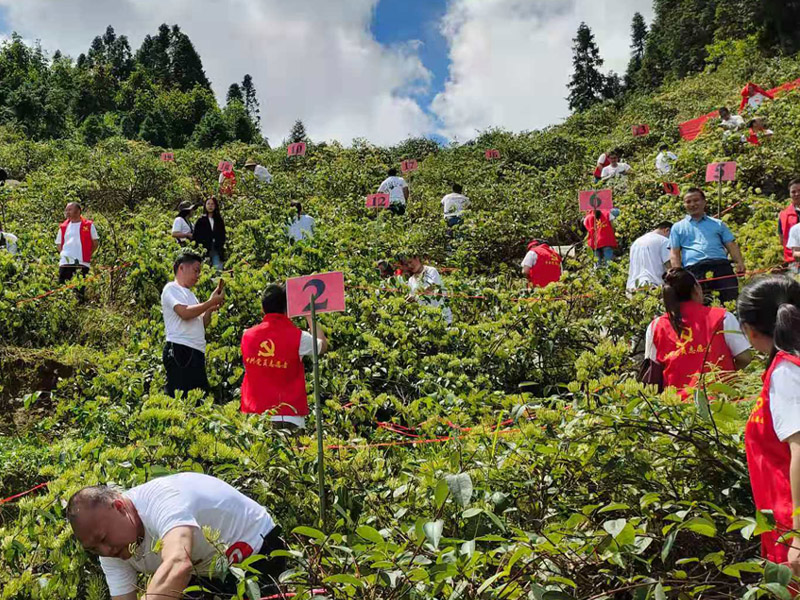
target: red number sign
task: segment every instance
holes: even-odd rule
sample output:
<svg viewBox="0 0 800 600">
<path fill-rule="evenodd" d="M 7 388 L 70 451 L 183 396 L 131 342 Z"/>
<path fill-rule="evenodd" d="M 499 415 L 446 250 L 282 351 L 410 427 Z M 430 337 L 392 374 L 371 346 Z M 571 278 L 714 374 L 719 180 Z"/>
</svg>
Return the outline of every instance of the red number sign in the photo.
<svg viewBox="0 0 800 600">
<path fill-rule="evenodd" d="M 319 274 L 288 279 L 286 283 L 288 317 L 311 315 L 311 308 L 312 296 L 316 295 L 314 302 L 314 308 L 316 313 L 329 312 L 340 312 L 345 310 L 345 301 L 344 280 L 342 271 Z"/>
<path fill-rule="evenodd" d="M 366 208 L 388 208 L 390 205 L 390 195 L 386 193 L 378 193 L 367 196 L 366 201 Z"/>
<path fill-rule="evenodd" d="M 306 143 L 301 142 L 299 143 L 295 143 L 289 144 L 287 152 L 288 152 L 288 156 L 304 156 L 306 152 Z"/>
<path fill-rule="evenodd" d="M 220 161 L 218 164 L 218 171 L 224 173 L 233 171 L 233 164 L 227 161 Z"/>
<path fill-rule="evenodd" d="M 650 131 L 649 126 L 645 124 L 635 125 L 631 127 L 633 136 L 638 137 L 648 135 Z"/>
<path fill-rule="evenodd" d="M 174 161 L 174 154 L 171 152 L 163 152 L 165 153 L 161 153 L 160 157 L 161 161 L 167 162 L 171 162 Z"/>
<path fill-rule="evenodd" d="M 663 185 L 664 192 L 669 195 L 678 196 L 680 195 L 680 189 L 678 184 L 673 182 L 664 182 Z"/>
<path fill-rule="evenodd" d="M 498 150 L 495 149 L 485 150 L 485 155 L 486 159 L 490 160 L 494 159 L 498 159 L 500 158 L 500 154 Z"/>
<path fill-rule="evenodd" d="M 418 170 L 418 161 L 414 159 L 411 159 L 402 161 L 401 165 L 401 169 L 403 173 L 414 171 Z"/>
<path fill-rule="evenodd" d="M 706 176 L 706 182 L 729 181 L 734 181 L 736 178 L 737 163 L 733 161 L 727 162 L 711 163 L 707 165 Z"/>
<path fill-rule="evenodd" d="M 602 190 L 592 190 L 579 192 L 579 200 L 580 210 L 584 212 L 595 210 L 611 210 L 613 207 L 612 190 L 608 189 Z"/>
</svg>

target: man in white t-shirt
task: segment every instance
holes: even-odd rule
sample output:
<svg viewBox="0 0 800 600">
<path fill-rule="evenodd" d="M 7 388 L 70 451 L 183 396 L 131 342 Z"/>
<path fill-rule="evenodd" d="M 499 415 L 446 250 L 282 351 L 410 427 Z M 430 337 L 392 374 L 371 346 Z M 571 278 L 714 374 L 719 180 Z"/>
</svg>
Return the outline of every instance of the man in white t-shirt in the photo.
<svg viewBox="0 0 800 600">
<path fill-rule="evenodd" d="M 297 215 L 288 227 L 287 234 L 294 242 L 298 242 L 304 239 L 309 239 L 313 237 L 315 220 L 314 218 L 304 213 L 302 204 L 298 202 L 293 202 L 291 206 L 297 209 Z"/>
<path fill-rule="evenodd" d="M 795 274 L 800 273 L 800 223 L 794 225 L 790 228 L 786 246 L 788 248 L 792 251 L 792 255 L 794 259 L 794 262 L 788 263 L 790 271 Z"/>
<path fill-rule="evenodd" d="M 0 250 L 4 250 L 12 255 L 16 255 L 18 251 L 18 239 L 16 235 L 4 231 L 0 227 Z"/>
<path fill-rule="evenodd" d="M 230 597 L 236 593 L 237 579 L 231 576 L 225 579 L 228 569 L 213 568 L 219 556 L 237 565 L 252 555 L 269 556 L 274 550 L 286 550 L 286 545 L 270 513 L 262 506 L 219 479 L 199 473 L 190 472 L 162 477 L 123 492 L 106 486 L 94 486 L 83 488 L 72 496 L 67 504 L 66 513 L 76 538 L 87 551 L 99 555 L 112 600 L 137 600 L 140 591 L 138 573 L 152 574 L 142 599 L 174 599 L 195 597 L 182 591 L 191 585 L 200 585 L 223 597 Z M 261 559 L 250 564 L 262 574 L 258 578 L 262 593 L 276 591 L 277 578 L 285 569 L 285 557 Z M 209 576 L 210 569 L 214 569 L 214 577 Z"/>
<path fill-rule="evenodd" d="M 443 208 L 444 218 L 449 228 L 462 224 L 464 211 L 469 206 L 470 202 L 469 198 L 463 195 L 463 189 L 462 185 L 458 183 L 454 183 L 452 187 L 452 192 L 444 196 L 441 201 Z"/>
<path fill-rule="evenodd" d="M 663 275 L 670 266 L 670 248 L 669 239 L 672 223 L 667 221 L 663 221 L 657 225 L 654 230 L 636 239 L 631 246 L 629 274 L 626 287 L 630 291 L 645 286 L 659 286 L 663 284 Z"/>
<path fill-rule="evenodd" d="M 656 168 L 659 174 L 665 175 L 671 172 L 673 167 L 673 163 L 676 162 L 678 157 L 673 153 L 669 151 L 667 144 L 662 144 L 659 149 L 659 153 L 656 158 L 655 163 Z"/>
<path fill-rule="evenodd" d="M 262 183 L 268 184 L 272 183 L 272 176 L 266 167 L 259 164 L 252 158 L 248 158 L 247 162 L 245 163 L 244 168 L 252 172 L 257 180 Z"/>
<path fill-rule="evenodd" d="M 446 292 L 442 279 L 437 269 L 431 266 L 424 265 L 418 255 L 412 255 L 401 258 L 401 262 L 405 273 L 408 277 L 408 286 L 410 290 L 407 300 L 411 302 L 419 302 L 428 306 L 442 307 L 442 316 L 448 325 L 452 324 L 452 312 L 442 297 Z"/>
<path fill-rule="evenodd" d="M 165 393 L 174 397 L 176 391 L 187 393 L 192 389 L 210 390 L 206 372 L 205 350 L 206 346 L 205 329 L 208 325 L 214 312 L 219 309 L 224 300 L 223 279 L 206 302 L 200 303 L 191 290 L 199 279 L 202 265 L 202 257 L 192 253 L 182 253 L 173 264 L 175 280 L 166 284 L 161 295 L 161 302 L 166 334 L 166 342 L 163 352 L 163 360 L 166 372 L 166 382 Z"/>
<path fill-rule="evenodd" d="M 731 132 L 737 131 L 745 127 L 745 120 L 739 115 L 734 114 L 732 115 L 727 107 L 723 107 L 719 109 L 720 121 L 720 126 L 726 131 L 726 135 L 730 135 Z"/>
<path fill-rule="evenodd" d="M 631 167 L 627 163 L 619 162 L 619 157 L 617 153 L 613 152 L 608 155 L 608 157 L 610 164 L 602 169 L 601 179 L 605 181 L 614 178 L 626 176 L 631 170 Z"/>
<path fill-rule="evenodd" d="M 77 274 L 88 275 L 90 267 L 91 258 L 99 243 L 99 237 L 93 221 L 83 218 L 80 204 L 76 202 L 69 202 L 65 208 L 65 220 L 60 226 L 55 241 L 60 254 L 59 269 L 59 284 L 63 284 L 70 280 Z M 76 291 L 79 302 L 83 302 L 85 298 L 85 291 L 83 286 L 79 286 Z"/>
<path fill-rule="evenodd" d="M 408 200 L 410 193 L 408 185 L 404 179 L 398 176 L 398 172 L 396 168 L 390 168 L 388 172 L 388 176 L 380 185 L 378 189 L 378 193 L 388 193 L 390 197 L 390 203 L 389 210 L 396 215 L 404 215 L 406 208 L 406 204 Z"/>
</svg>

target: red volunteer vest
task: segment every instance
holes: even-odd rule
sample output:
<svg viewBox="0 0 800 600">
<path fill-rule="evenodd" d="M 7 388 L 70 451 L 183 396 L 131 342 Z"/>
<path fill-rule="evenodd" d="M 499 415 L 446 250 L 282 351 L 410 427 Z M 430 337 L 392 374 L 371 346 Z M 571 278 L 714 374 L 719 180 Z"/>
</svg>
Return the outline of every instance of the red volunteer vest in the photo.
<svg viewBox="0 0 800 600">
<path fill-rule="evenodd" d="M 782 240 L 784 248 L 784 262 L 794 262 L 791 249 L 787 247 L 789 232 L 790 228 L 799 222 L 797 211 L 792 203 L 781 212 L 779 216 L 779 220 L 781 227 Z"/>
<path fill-rule="evenodd" d="M 605 167 L 611 165 L 610 160 L 606 157 L 603 163 L 602 164 L 598 164 L 594 172 L 594 177 L 599 178 L 597 179 L 601 178 L 602 174 L 602 169 Z"/>
<path fill-rule="evenodd" d="M 93 221 L 81 217 L 80 236 L 82 255 L 82 261 L 89 263 L 91 260 L 93 249 L 93 242 L 91 232 Z M 66 234 L 67 228 L 70 223 L 69 218 L 60 225 L 62 246 L 66 243 Z"/>
<path fill-rule="evenodd" d="M 757 134 L 751 127 L 749 130 L 749 134 L 746 138 L 746 140 L 750 143 L 754 145 L 760 145 L 760 142 Z"/>
<path fill-rule="evenodd" d="M 600 248 L 608 247 L 617 248 L 617 241 L 614 230 L 607 211 L 601 211 L 601 218 L 596 220 L 593 212 L 588 214 L 584 221 L 584 225 L 588 231 L 587 244 L 593 250 Z"/>
<path fill-rule="evenodd" d="M 663 367 L 664 387 L 672 386 L 681 391 L 696 384 L 700 373 L 712 365 L 716 365 L 725 371 L 735 371 L 733 358 L 722 333 L 726 309 L 715 307 L 706 307 L 696 302 L 683 302 L 681 306 L 681 314 L 685 327 L 680 336 L 676 335 L 667 315 L 661 316 L 655 323 L 653 339 L 657 354 L 657 360 Z M 703 361 L 707 351 L 707 358 L 704 366 Z"/>
<path fill-rule="evenodd" d="M 245 370 L 245 375 L 241 390 L 241 411 L 247 413 L 262 413 L 268 411 L 281 416 L 306 416 L 309 412 L 307 398 L 304 368 L 299 353 L 301 330 L 294 325 L 285 314 L 266 314 L 261 323 L 245 331 L 241 343 L 241 348 Z"/>
<path fill-rule="evenodd" d="M 229 171 L 223 173 L 224 180 L 220 186 L 220 193 L 224 195 L 230 196 L 233 194 L 236 183 L 236 179 L 235 175 L 233 171 Z"/>
<path fill-rule="evenodd" d="M 787 561 L 788 551 L 791 540 L 779 543 L 778 539 L 787 531 L 792 530 L 793 518 L 793 509 L 789 471 L 791 458 L 789 445 L 780 441 L 775 433 L 771 413 L 769 395 L 771 377 L 776 367 L 785 360 L 800 366 L 800 358 L 781 351 L 777 355 L 763 376 L 763 388 L 745 427 L 745 447 L 753 497 L 757 510 L 772 510 L 776 524 L 775 530 L 761 534 L 762 556 L 773 562 L 780 564 Z"/>
<path fill-rule="evenodd" d="M 528 246 L 528 250 L 536 253 L 537 257 L 536 264 L 529 271 L 527 277 L 531 287 L 544 287 L 550 283 L 559 281 L 561 274 L 561 257 L 548 244 L 538 244 L 532 241 Z"/>
</svg>

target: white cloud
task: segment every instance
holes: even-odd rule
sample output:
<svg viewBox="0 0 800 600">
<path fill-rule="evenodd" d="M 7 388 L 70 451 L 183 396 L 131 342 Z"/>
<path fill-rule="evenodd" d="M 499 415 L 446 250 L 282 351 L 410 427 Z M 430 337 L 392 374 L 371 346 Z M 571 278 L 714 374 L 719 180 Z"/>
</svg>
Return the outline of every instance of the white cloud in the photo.
<svg viewBox="0 0 800 600">
<path fill-rule="evenodd" d="M 280 142 L 288 133 L 295 119 L 301 118 L 313 140 L 337 139 L 347 144 L 355 137 L 365 137 L 378 144 L 391 144 L 411 135 L 421 135 L 432 131 L 432 121 L 409 94 L 428 84 L 431 75 L 420 61 L 414 43 L 388 48 L 377 43 L 368 30 L 376 0 L 0 0 L 0 6 L 5 8 L 9 28 L 30 39 L 40 39 L 46 51 L 60 50 L 74 57 L 87 50 L 93 37 L 103 33 L 108 24 L 129 38 L 135 51 L 146 34 L 155 34 L 160 23 L 177 23 L 195 44 L 219 98 L 223 99 L 229 85 L 248 73 L 252 74 L 260 98 L 264 133 L 274 142 Z"/>
<path fill-rule="evenodd" d="M 441 123 L 442 134 L 448 137 L 456 136 L 461 140 L 474 137 L 476 130 L 497 126 L 516 131 L 536 129 L 558 122 L 569 114 L 566 98 L 567 86 L 572 69 L 572 40 L 581 21 L 585 21 L 594 33 L 607 69 L 623 74 L 629 59 L 630 25 L 634 12 L 640 11 L 648 22 L 652 19 L 651 0 L 451 0 L 441 30 L 449 42 L 451 65 L 446 88 L 433 99 L 432 108 Z"/>
</svg>

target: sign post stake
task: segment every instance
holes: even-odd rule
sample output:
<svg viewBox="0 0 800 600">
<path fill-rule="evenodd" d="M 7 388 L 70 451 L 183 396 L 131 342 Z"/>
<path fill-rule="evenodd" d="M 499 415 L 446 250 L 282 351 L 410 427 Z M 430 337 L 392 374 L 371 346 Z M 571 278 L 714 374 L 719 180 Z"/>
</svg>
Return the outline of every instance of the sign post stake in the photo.
<svg viewBox="0 0 800 600">
<path fill-rule="evenodd" d="M 724 170 L 724 166 L 721 162 L 717 168 L 718 194 L 718 209 L 717 218 L 719 218 L 721 214 L 722 208 L 722 181 Z"/>
<path fill-rule="evenodd" d="M 324 528 L 324 518 L 326 510 L 325 485 L 324 482 L 324 454 L 322 420 L 322 412 L 320 396 L 319 361 L 317 339 L 317 322 L 315 306 L 319 294 L 315 293 L 310 297 L 310 303 L 312 334 L 313 339 L 312 348 L 314 391 L 318 458 L 318 491 L 320 504 L 319 521 L 320 526 Z"/>
</svg>

